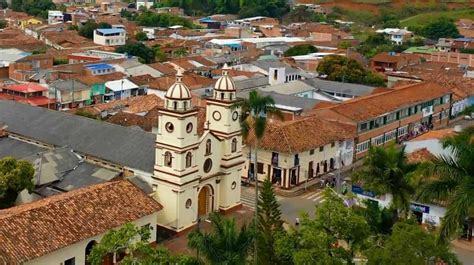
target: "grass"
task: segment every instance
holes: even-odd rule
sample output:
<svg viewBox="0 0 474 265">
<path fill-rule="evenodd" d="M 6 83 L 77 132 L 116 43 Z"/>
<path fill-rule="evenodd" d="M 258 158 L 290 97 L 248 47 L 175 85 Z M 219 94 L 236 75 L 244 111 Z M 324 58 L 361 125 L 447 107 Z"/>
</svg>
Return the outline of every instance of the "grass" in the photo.
<svg viewBox="0 0 474 265">
<path fill-rule="evenodd" d="M 463 18 L 474 19 L 474 9 L 463 9 L 459 10 L 444 11 L 425 13 L 416 15 L 412 17 L 407 18 L 401 21 L 402 26 L 407 27 L 414 27 L 427 24 L 441 17 L 447 17 L 456 20 Z"/>
</svg>

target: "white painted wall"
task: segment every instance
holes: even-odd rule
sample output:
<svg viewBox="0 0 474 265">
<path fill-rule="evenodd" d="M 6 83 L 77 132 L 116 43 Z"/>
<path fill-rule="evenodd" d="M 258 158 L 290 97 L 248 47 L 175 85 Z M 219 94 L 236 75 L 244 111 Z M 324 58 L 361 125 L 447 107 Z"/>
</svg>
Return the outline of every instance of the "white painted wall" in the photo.
<svg viewBox="0 0 474 265">
<path fill-rule="evenodd" d="M 102 237 L 107 233 L 105 232 L 95 236 L 81 241 L 67 247 L 58 250 L 38 258 L 25 263 L 25 265 L 62 265 L 64 261 L 74 257 L 76 265 L 81 265 L 85 264 L 85 251 L 87 244 L 93 240 L 99 242 Z M 153 214 L 149 215 L 133 221 L 134 224 L 140 227 L 144 225 L 149 224 L 153 228 L 149 242 L 156 242 L 156 223 L 158 216 L 158 212 Z"/>
</svg>

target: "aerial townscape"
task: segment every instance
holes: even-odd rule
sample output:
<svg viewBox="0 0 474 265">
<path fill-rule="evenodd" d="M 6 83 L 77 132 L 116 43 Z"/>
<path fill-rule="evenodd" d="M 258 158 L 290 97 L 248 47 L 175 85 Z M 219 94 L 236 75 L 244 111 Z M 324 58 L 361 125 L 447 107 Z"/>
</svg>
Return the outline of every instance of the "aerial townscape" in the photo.
<svg viewBox="0 0 474 265">
<path fill-rule="evenodd" d="M 0 265 L 392 265 L 474 265 L 474 0 L 0 0 Z"/>
</svg>

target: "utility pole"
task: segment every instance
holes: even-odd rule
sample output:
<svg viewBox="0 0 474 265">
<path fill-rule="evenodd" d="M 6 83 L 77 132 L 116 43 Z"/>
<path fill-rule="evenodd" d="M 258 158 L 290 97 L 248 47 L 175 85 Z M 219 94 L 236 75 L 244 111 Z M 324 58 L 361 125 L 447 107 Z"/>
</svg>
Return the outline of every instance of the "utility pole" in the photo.
<svg viewBox="0 0 474 265">
<path fill-rule="evenodd" d="M 72 101 L 71 108 L 74 108 L 75 96 L 74 94 L 75 90 L 75 79 L 72 79 Z"/>
</svg>

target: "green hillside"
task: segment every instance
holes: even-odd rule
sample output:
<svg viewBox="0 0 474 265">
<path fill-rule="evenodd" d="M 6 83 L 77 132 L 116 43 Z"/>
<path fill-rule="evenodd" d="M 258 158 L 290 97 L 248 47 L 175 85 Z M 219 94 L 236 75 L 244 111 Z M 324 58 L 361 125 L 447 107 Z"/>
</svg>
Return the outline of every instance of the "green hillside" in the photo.
<svg viewBox="0 0 474 265">
<path fill-rule="evenodd" d="M 402 26 L 407 27 L 415 27 L 421 25 L 425 25 L 432 21 L 444 16 L 445 17 L 451 18 L 455 20 L 462 18 L 474 19 L 474 9 L 469 10 L 465 9 L 463 10 L 454 10 L 437 12 L 425 13 L 421 14 L 401 20 Z"/>
</svg>

